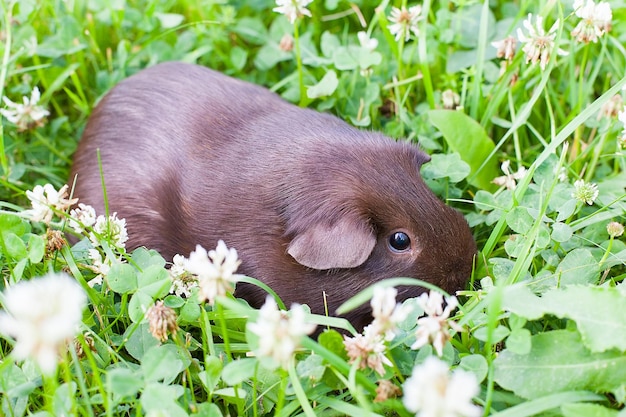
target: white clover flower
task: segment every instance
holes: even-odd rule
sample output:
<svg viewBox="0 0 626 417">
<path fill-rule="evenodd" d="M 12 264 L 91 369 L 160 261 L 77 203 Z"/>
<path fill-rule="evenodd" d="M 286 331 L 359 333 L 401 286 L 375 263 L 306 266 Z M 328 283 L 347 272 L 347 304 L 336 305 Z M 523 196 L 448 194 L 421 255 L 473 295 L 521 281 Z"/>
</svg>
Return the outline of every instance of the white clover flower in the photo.
<svg viewBox="0 0 626 417">
<path fill-rule="evenodd" d="M 168 333 L 171 333 L 174 338 L 179 328 L 177 322 L 177 317 L 176 313 L 172 308 L 165 306 L 163 301 L 159 300 L 151 307 L 146 312 L 146 318 L 149 324 L 149 331 L 155 338 L 161 342 L 165 342 L 168 337 Z"/>
<path fill-rule="evenodd" d="M 259 311 L 259 315 L 256 322 L 249 322 L 247 326 L 250 331 L 259 337 L 258 344 L 258 348 L 255 352 L 257 356 L 270 358 L 279 366 L 286 368 L 300 344 L 303 336 L 311 334 L 315 330 L 316 326 L 305 321 L 306 315 L 302 306 L 296 303 L 292 305 L 289 314 L 285 311 L 279 310 L 275 301 L 272 297 L 268 295 L 265 303 Z"/>
<path fill-rule="evenodd" d="M 443 106 L 445 109 L 454 110 L 458 108 L 460 104 L 460 98 L 459 94 L 454 91 L 450 89 L 447 89 L 442 92 L 441 97 Z"/>
<path fill-rule="evenodd" d="M 31 93 L 30 99 L 24 95 L 23 100 L 23 104 L 16 103 L 10 100 L 5 96 L 3 100 L 7 108 L 5 109 L 0 109 L 0 113 L 10 122 L 16 125 L 19 131 L 22 131 L 43 125 L 49 113 L 44 107 L 38 105 L 40 98 L 40 93 L 38 88 L 34 87 Z"/>
<path fill-rule="evenodd" d="M 378 45 L 378 40 L 374 38 L 370 38 L 366 31 L 359 31 L 357 34 L 358 39 L 361 46 L 362 47 L 368 50 L 372 51 L 376 49 Z"/>
<path fill-rule="evenodd" d="M 458 303 L 456 297 L 452 296 L 445 299 L 446 303 L 445 310 L 443 307 L 443 296 L 438 292 L 432 290 L 429 294 L 423 293 L 417 298 L 417 302 L 427 315 L 417 320 L 416 341 L 411 345 L 411 349 L 418 349 L 428 344 L 431 344 L 439 356 L 442 356 L 444 347 L 446 343 L 451 338 L 449 330 L 451 328 L 456 331 L 464 330 L 455 322 L 449 319 L 451 312 L 457 307 Z"/>
<path fill-rule="evenodd" d="M 310 11 L 305 7 L 309 4 L 314 0 L 276 0 L 277 7 L 275 7 L 272 11 L 285 15 L 291 24 L 295 22 L 297 18 L 304 16 L 312 16 Z"/>
<path fill-rule="evenodd" d="M 21 282 L 7 288 L 2 296 L 5 312 L 0 312 L 0 333 L 10 337 L 16 341 L 12 354 L 18 360 L 29 358 L 34 359 L 45 374 L 52 374 L 55 370 L 61 353 L 67 347 L 67 342 L 75 336 L 82 319 L 82 313 L 87 303 L 87 299 L 83 290 L 71 277 L 64 273 L 50 273 L 43 277 Z"/>
<path fill-rule="evenodd" d="M 501 164 L 501 168 L 505 175 L 504 176 L 496 177 L 491 182 L 499 186 L 505 186 L 507 189 L 512 190 L 516 188 L 516 180 L 520 180 L 526 175 L 527 171 L 525 167 L 521 166 L 519 167 L 517 172 L 513 173 L 510 172 L 510 160 L 506 160 Z"/>
<path fill-rule="evenodd" d="M 556 32 L 560 24 L 559 18 L 546 33 L 543 27 L 543 18 L 540 16 L 536 16 L 535 25 L 532 24 L 533 15 L 528 13 L 528 18 L 524 20 L 523 25 L 529 33 L 527 37 L 520 28 L 517 29 L 518 38 L 524 45 L 522 49 L 526 57 L 526 63 L 531 62 L 534 66 L 538 61 L 542 70 L 544 70 L 550 59 L 551 54 L 556 50 L 557 55 L 566 55 L 569 53 L 555 46 Z"/>
<path fill-rule="evenodd" d="M 458 369 L 450 374 L 448 366 L 440 360 L 431 356 L 426 359 L 423 364 L 415 366 L 411 377 L 406 380 L 403 386 L 403 403 L 407 410 L 414 413 L 419 417 L 478 417 L 482 415 L 482 409 L 472 403 L 472 398 L 479 393 L 479 386 L 475 376 L 471 373 Z"/>
<path fill-rule="evenodd" d="M 497 57 L 506 59 L 508 61 L 512 61 L 515 55 L 516 49 L 517 39 L 513 36 L 509 36 L 501 40 L 491 42 L 491 45 L 497 49 Z"/>
<path fill-rule="evenodd" d="M 610 237 L 614 238 L 622 236 L 624 232 L 624 227 L 621 223 L 613 221 L 608 223 L 606 228 L 608 233 Z"/>
<path fill-rule="evenodd" d="M 185 262 L 184 269 L 190 273 L 198 277 L 199 297 L 201 301 L 207 300 L 209 304 L 214 304 L 216 296 L 223 296 L 227 293 L 232 293 L 234 289 L 233 284 L 237 282 L 241 276 L 235 273 L 241 262 L 238 259 L 236 250 L 233 248 L 228 249 L 224 242 L 220 240 L 217 245 L 216 249 L 208 252 L 201 246 L 197 245 L 195 251 L 191 252 L 190 256 Z"/>
<path fill-rule="evenodd" d="M 611 29 L 612 11 L 609 3 L 602 1 L 597 4 L 592 0 L 574 0 L 574 9 L 575 13 L 581 20 L 570 34 L 575 37 L 577 41 L 586 43 L 593 42 L 597 42 L 598 38 L 602 36 Z"/>
<path fill-rule="evenodd" d="M 93 232 L 88 236 L 94 246 L 100 246 L 100 241 L 106 241 L 117 248 L 125 248 L 125 243 L 128 239 L 125 219 L 121 219 L 117 218 L 117 213 L 112 213 L 108 218 L 102 215 L 98 216 L 93 227 Z"/>
<path fill-rule="evenodd" d="M 102 255 L 98 249 L 93 248 L 88 251 L 91 262 L 90 270 L 97 274 L 96 276 L 88 282 L 88 285 L 93 288 L 96 285 L 102 285 L 104 279 L 109 273 L 113 263 L 113 261 L 107 255 L 103 260 Z"/>
<path fill-rule="evenodd" d="M 583 202 L 589 205 L 593 204 L 599 195 L 599 191 L 597 185 L 593 183 L 587 183 L 581 179 L 574 182 L 574 190 L 572 194 L 572 197 L 579 201 Z"/>
<path fill-rule="evenodd" d="M 373 296 L 371 300 L 372 314 L 374 319 L 370 326 L 372 332 L 382 335 L 385 340 L 392 340 L 395 335 L 398 323 L 406 319 L 411 309 L 409 306 L 404 306 L 396 302 L 397 290 L 392 287 L 375 287 Z"/>
<path fill-rule="evenodd" d="M 360 369 L 370 368 L 375 371 L 380 375 L 384 375 L 385 370 L 383 365 L 392 366 L 391 362 L 385 355 L 386 349 L 385 340 L 382 334 L 373 327 L 373 325 L 369 325 L 364 328 L 363 332 L 351 337 L 344 335 L 344 345 L 346 349 L 350 365 L 358 360 Z"/>
<path fill-rule="evenodd" d="M 390 15 L 388 19 L 392 24 L 388 26 L 390 33 L 394 35 L 396 41 L 399 41 L 403 36 L 405 41 L 408 41 L 412 32 L 415 37 L 419 36 L 418 22 L 425 18 L 421 15 L 422 9 L 421 5 L 411 6 L 408 10 L 404 6 L 400 9 L 393 7 Z"/>
<path fill-rule="evenodd" d="M 169 291 L 180 297 L 184 296 L 186 298 L 190 297 L 192 289 L 198 287 L 198 277 L 192 274 L 185 268 L 187 260 L 184 256 L 177 254 L 173 257 L 173 263 L 169 271 L 170 278 L 172 281 L 172 285 Z"/>
<path fill-rule="evenodd" d="M 559 182 L 564 182 L 568 181 L 568 169 L 565 167 L 555 167 L 554 172 Z"/>
<path fill-rule="evenodd" d="M 39 185 L 35 186 L 32 191 L 27 189 L 26 196 L 31 202 L 33 208 L 24 212 L 32 221 L 42 221 L 47 224 L 50 223 L 54 214 L 54 209 L 61 211 L 65 210 L 78 201 L 78 199 L 67 199 L 68 185 L 64 185 L 58 192 L 53 185 L 48 183 L 43 186 Z"/>
<path fill-rule="evenodd" d="M 69 225 L 75 232 L 81 234 L 84 230 L 84 228 L 88 228 L 93 226 L 96 222 L 96 214 L 95 209 L 91 206 L 83 203 L 79 203 L 77 208 L 70 210 L 70 216 Z"/>
</svg>

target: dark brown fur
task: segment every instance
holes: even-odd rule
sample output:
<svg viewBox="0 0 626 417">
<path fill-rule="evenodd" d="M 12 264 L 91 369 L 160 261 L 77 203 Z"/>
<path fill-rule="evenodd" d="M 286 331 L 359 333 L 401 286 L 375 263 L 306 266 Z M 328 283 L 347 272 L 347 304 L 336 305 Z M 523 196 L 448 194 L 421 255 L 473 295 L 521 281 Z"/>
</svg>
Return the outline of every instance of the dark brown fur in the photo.
<svg viewBox="0 0 626 417">
<path fill-rule="evenodd" d="M 100 149 L 110 209 L 127 220 L 129 236 L 128 249 L 144 246 L 158 250 L 168 260 L 178 253 L 188 256 L 198 243 L 209 250 L 221 239 L 237 250 L 242 261 L 239 272 L 255 277 L 273 287 L 286 303 L 299 302 L 308 304 L 315 313 L 324 313 L 323 291 L 326 295 L 331 314 L 346 299 L 380 279 L 401 276 L 420 278 L 450 291 L 461 289 L 469 276 L 476 247 L 468 226 L 461 214 L 443 204 L 425 185 L 419 174 L 420 166 L 430 158 L 416 147 L 405 142 L 396 142 L 380 134 L 358 130 L 332 116 L 291 105 L 263 88 L 233 79 L 203 67 L 180 63 L 164 63 L 138 73 L 117 85 L 94 110 L 75 156 L 72 178 L 77 175 L 75 196 L 101 213 L 105 210 L 95 149 Z M 395 253 L 388 248 L 388 236 L 399 229 L 410 235 L 413 247 L 406 253 Z M 256 306 L 262 305 L 265 295 L 254 286 L 238 285 L 237 294 Z M 347 316 L 358 328 L 370 321 L 366 307 Z M 401 298 L 418 295 L 419 288 L 401 288 Z"/>
</svg>

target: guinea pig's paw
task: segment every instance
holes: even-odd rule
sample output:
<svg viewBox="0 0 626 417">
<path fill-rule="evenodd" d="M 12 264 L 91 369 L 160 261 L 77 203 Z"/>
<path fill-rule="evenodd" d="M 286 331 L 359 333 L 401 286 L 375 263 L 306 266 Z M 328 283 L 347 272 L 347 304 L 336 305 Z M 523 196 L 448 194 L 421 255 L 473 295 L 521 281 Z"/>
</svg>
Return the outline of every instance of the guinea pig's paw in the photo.
<svg viewBox="0 0 626 417">
<path fill-rule="evenodd" d="M 368 259 L 376 243 L 376 237 L 371 227 L 363 220 L 354 216 L 346 215 L 331 224 L 318 222 L 310 226 L 295 236 L 289 245 L 287 252 L 299 263 L 307 267 L 319 270 L 342 268 L 352 268 L 360 266 Z"/>
</svg>

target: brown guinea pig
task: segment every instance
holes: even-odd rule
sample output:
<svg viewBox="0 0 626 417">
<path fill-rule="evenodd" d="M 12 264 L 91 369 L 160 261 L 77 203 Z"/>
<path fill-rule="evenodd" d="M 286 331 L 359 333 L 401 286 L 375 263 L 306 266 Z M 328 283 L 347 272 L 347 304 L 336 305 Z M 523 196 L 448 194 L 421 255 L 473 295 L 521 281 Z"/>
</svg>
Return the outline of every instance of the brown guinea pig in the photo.
<svg viewBox="0 0 626 417">
<path fill-rule="evenodd" d="M 242 263 L 238 272 L 260 279 L 276 291 L 288 306 L 292 302 L 308 303 L 314 313 L 324 314 L 324 292 L 331 314 L 343 302 L 367 286 L 389 277 L 415 277 L 432 283 L 450 292 L 462 289 L 471 272 L 476 246 L 467 223 L 460 213 L 444 205 L 427 187 L 419 174 L 420 166 L 430 158 L 412 144 L 396 141 L 377 133 L 357 130 L 334 116 L 296 107 L 263 88 L 221 74 L 200 66 L 173 62 L 156 65 L 122 81 L 103 98 L 90 117 L 74 159 L 72 178 L 76 175 L 75 197 L 104 213 L 104 202 L 96 150 L 100 149 L 110 211 L 127 220 L 129 238 L 127 250 L 142 246 L 156 249 L 169 261 L 176 254 L 188 256 L 198 243 L 209 250 L 221 239 L 238 251 Z M 239 284 L 235 293 L 257 307 L 265 301 L 265 293 L 253 285 Z M 345 316 L 359 329 L 371 320 L 367 305 Z M 419 295 L 419 287 L 399 288 L 399 299 Z"/>
</svg>

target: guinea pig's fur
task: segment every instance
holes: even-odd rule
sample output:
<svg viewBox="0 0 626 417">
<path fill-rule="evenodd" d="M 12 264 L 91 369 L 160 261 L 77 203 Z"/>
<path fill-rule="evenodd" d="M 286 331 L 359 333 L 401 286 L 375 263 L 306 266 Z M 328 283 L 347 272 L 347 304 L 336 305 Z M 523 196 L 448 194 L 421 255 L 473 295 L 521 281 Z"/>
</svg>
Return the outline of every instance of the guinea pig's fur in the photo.
<svg viewBox="0 0 626 417">
<path fill-rule="evenodd" d="M 70 182 L 76 176 L 75 197 L 104 213 L 104 202 L 96 150 L 100 149 L 110 211 L 127 220 L 129 251 L 140 246 L 157 249 L 169 261 L 176 254 L 188 256 L 198 243 L 209 250 L 221 239 L 236 249 L 242 262 L 238 272 L 260 279 L 274 289 L 288 305 L 293 302 L 307 303 L 314 313 L 324 314 L 324 293 L 331 314 L 343 302 L 362 289 L 382 279 L 394 277 L 416 277 L 452 292 L 463 288 L 471 272 L 476 246 L 464 216 L 442 203 L 424 184 L 418 170 L 430 158 L 415 146 L 403 141 L 397 142 L 378 133 L 357 130 L 335 117 L 292 105 L 262 87 L 237 80 L 200 66 L 172 62 L 156 65 L 126 79 L 110 91 L 94 109 L 76 153 Z M 238 284 L 236 294 L 258 307 L 266 300 L 263 291 L 249 284 Z M 404 252 L 391 249 L 389 237 L 399 230 L 410 237 L 410 246 Z M 345 316 L 359 329 L 371 320 L 366 306 Z M 420 294 L 419 287 L 402 287 L 398 293 L 401 299 Z"/>
</svg>

